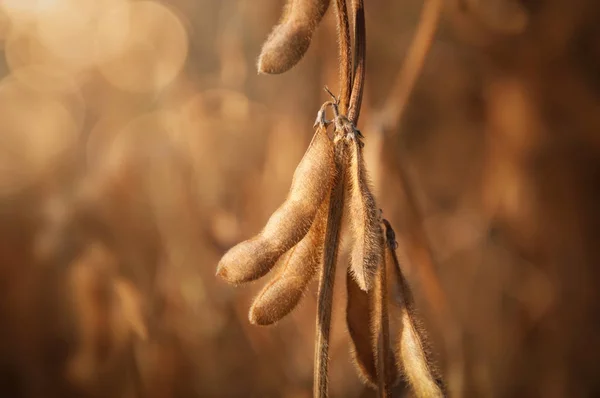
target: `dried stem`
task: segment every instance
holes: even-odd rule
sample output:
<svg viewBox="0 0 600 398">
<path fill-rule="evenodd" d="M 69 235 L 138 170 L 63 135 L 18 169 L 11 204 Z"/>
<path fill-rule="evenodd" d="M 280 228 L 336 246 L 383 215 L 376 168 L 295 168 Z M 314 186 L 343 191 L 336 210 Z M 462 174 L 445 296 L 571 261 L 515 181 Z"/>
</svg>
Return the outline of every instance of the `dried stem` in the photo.
<svg viewBox="0 0 600 398">
<path fill-rule="evenodd" d="M 340 61 L 339 77 L 340 81 L 340 88 L 339 109 L 342 114 L 347 114 L 348 106 L 350 100 L 352 85 L 352 67 L 351 48 L 349 22 L 346 4 L 346 0 L 336 0 L 336 8 L 338 37 L 338 41 Z"/>
<path fill-rule="evenodd" d="M 348 116 L 349 120 L 356 126 L 360 115 L 364 85 L 366 65 L 366 30 L 363 0 L 352 0 L 354 23 L 354 66 L 352 92 L 349 105 Z"/>
<path fill-rule="evenodd" d="M 431 47 L 437 28 L 443 5 L 442 0 L 426 0 L 422 10 L 419 24 L 416 32 L 401 70 L 394 83 L 392 90 L 384 107 L 382 120 L 384 121 L 386 130 L 391 129 L 395 130 L 400 122 L 413 89 L 423 67 L 425 59 Z"/>
<path fill-rule="evenodd" d="M 386 271 L 386 263 L 384 260 L 380 265 L 376 277 L 373 296 L 374 300 L 374 311 L 375 315 L 374 335 L 376 339 L 376 354 L 377 362 L 376 367 L 378 391 L 379 398 L 388 398 L 392 396 L 392 387 L 396 378 L 396 372 L 395 359 L 390 347 L 390 336 L 389 327 L 387 286 Z"/>
<path fill-rule="evenodd" d="M 341 220 L 342 216 L 345 190 L 344 176 L 347 163 L 348 149 L 342 132 L 336 131 L 335 144 L 335 169 L 334 182 L 330 198 L 322 266 L 319 283 L 316 336 L 314 367 L 314 397 L 324 398 L 328 396 L 328 358 L 334 279 L 339 247 Z"/>
<path fill-rule="evenodd" d="M 341 222 L 344 205 L 346 168 L 348 164 L 348 147 L 346 143 L 344 131 L 336 129 L 335 162 L 335 179 L 330 198 L 323 259 L 323 265 L 320 276 L 317 315 L 316 339 L 314 372 L 314 397 L 324 398 L 328 396 L 328 362 L 329 340 L 335 270 L 338 256 Z M 352 67 L 350 33 L 347 9 L 345 0 L 336 0 L 336 6 L 339 50 L 340 56 L 340 94 L 338 103 L 333 106 L 337 118 L 339 113 L 346 114 L 349 106 L 352 89 Z M 357 83 L 359 92 L 354 94 L 353 109 L 354 118 L 357 118 L 362 95 L 362 80 L 364 80 L 364 60 L 363 58 L 361 73 L 361 81 Z M 362 27 L 364 36 L 364 13 Z M 362 54 L 366 53 L 363 47 Z"/>
</svg>

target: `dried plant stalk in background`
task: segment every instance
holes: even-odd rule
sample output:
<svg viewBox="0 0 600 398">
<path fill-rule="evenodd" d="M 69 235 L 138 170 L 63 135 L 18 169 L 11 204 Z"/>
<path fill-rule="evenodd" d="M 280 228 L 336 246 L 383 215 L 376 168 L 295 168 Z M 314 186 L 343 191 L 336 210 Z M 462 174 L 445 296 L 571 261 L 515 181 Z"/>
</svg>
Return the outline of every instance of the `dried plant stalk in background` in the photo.
<svg viewBox="0 0 600 398">
<path fill-rule="evenodd" d="M 396 246 L 395 233 L 387 220 L 383 220 L 386 230 L 385 261 L 391 265 L 394 271 L 397 286 L 399 290 L 398 295 L 401 307 L 401 327 L 399 331 L 398 348 L 398 354 L 399 366 L 414 390 L 417 397 L 421 398 L 444 397 L 443 382 L 431 358 L 431 353 L 424 329 L 419 323 L 411 290 L 401 271 L 395 251 Z"/>
<path fill-rule="evenodd" d="M 426 57 L 429 52 L 438 28 L 439 22 L 443 7 L 443 0 L 426 0 L 422 9 L 418 26 L 405 58 L 405 60 L 399 73 L 392 85 L 392 89 L 381 112 L 380 121 L 387 129 L 394 130 L 398 127 L 408 103 L 410 97 L 418 78 L 421 74 Z"/>
<path fill-rule="evenodd" d="M 112 365 L 122 359 L 135 341 L 147 339 L 148 333 L 142 311 L 140 295 L 136 288 L 117 273 L 117 258 L 99 242 L 88 245 L 70 265 L 70 281 L 77 320 L 77 330 L 79 342 L 76 352 L 67 365 L 67 375 L 76 385 L 87 386 L 98 381 L 99 375 Z"/>
<path fill-rule="evenodd" d="M 275 27 L 264 44 L 258 60 L 257 68 L 259 73 L 278 74 L 285 72 L 297 64 L 309 48 L 313 33 L 327 10 L 330 0 L 288 0 L 281 22 Z"/>
<path fill-rule="evenodd" d="M 256 236 L 235 246 L 226 253 L 219 263 L 216 274 L 231 283 L 242 283 L 257 279 L 265 275 L 282 255 L 301 240 L 307 233 L 312 224 L 320 205 L 329 191 L 333 177 L 333 153 L 332 144 L 327 135 L 326 126 L 319 126 L 305 154 L 295 172 L 287 199 L 273 214 L 262 231 Z"/>
<path fill-rule="evenodd" d="M 314 222 L 306 236 L 281 259 L 283 268 L 279 274 L 261 291 L 254 301 L 250 310 L 249 317 L 251 323 L 259 325 L 270 325 L 280 320 L 294 309 L 301 299 L 310 282 L 314 277 L 322 260 L 324 240 L 329 206 L 329 197 L 321 205 Z"/>
<path fill-rule="evenodd" d="M 528 22 L 529 16 L 526 10 L 518 0 L 490 0 L 486 1 L 472 0 L 459 0 L 459 7 L 470 13 L 485 26 L 495 33 L 510 35 L 514 35 L 522 32 L 526 27 Z"/>
</svg>

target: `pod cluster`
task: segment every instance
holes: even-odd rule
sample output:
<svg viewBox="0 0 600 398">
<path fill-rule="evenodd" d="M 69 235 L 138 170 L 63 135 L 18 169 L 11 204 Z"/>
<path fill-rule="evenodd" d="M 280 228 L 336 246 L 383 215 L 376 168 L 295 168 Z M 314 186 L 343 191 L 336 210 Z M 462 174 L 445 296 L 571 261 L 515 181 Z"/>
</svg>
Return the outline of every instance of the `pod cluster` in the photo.
<svg viewBox="0 0 600 398">
<path fill-rule="evenodd" d="M 348 227 L 350 247 L 347 284 L 347 323 L 354 361 L 363 380 L 389 396 L 400 375 L 404 374 L 418 397 L 444 397 L 443 385 L 430 356 L 426 335 L 418 320 L 410 288 L 403 276 L 397 260 L 395 234 L 387 220 L 383 220 L 372 193 L 363 158 L 362 135 L 348 118 L 338 113 L 337 102 L 324 104 L 318 114 L 313 138 L 294 175 L 286 201 L 272 214 L 263 230 L 253 237 L 231 248 L 218 263 L 217 275 L 233 284 L 241 284 L 261 278 L 274 268 L 278 271 L 256 297 L 249 311 L 249 322 L 259 325 L 270 325 L 282 319 L 296 307 L 307 290 L 309 284 L 323 267 L 329 253 L 336 251 L 339 244 L 339 234 L 328 236 L 332 230 L 339 230 L 328 225 L 329 217 L 337 211 L 342 213 Z M 392 283 L 399 288 L 400 328 L 396 336 L 390 336 L 386 269 L 393 269 Z M 325 120 L 325 110 L 330 105 L 334 110 L 334 121 Z M 328 125 L 334 125 L 332 139 L 328 134 Z"/>
<path fill-rule="evenodd" d="M 257 325 L 270 325 L 282 319 L 298 305 L 312 280 L 319 274 L 314 372 L 314 398 L 328 397 L 328 352 L 335 273 L 340 243 L 341 223 L 347 225 L 350 252 L 347 267 L 347 297 L 346 318 L 354 362 L 359 374 L 366 383 L 376 388 L 380 397 L 391 397 L 393 387 L 402 373 L 418 397 L 445 397 L 444 387 L 430 356 L 429 346 L 423 329 L 418 322 L 411 291 L 401 272 L 395 252 L 396 247 L 395 234 L 389 223 L 383 219 L 372 192 L 364 161 L 362 135 L 355 125 L 358 120 L 364 83 L 366 40 L 363 0 L 354 0 L 354 71 L 351 71 L 349 27 L 345 0 L 335 0 L 338 19 L 338 42 L 340 49 L 340 98 L 326 102 L 318 112 L 313 139 L 297 167 L 286 200 L 271 216 L 262 230 L 255 236 L 231 248 L 219 261 L 216 274 L 232 284 L 241 284 L 259 279 L 275 268 L 277 272 L 255 298 L 248 313 L 250 322 Z M 314 31 L 328 8 L 330 0 L 289 0 L 282 19 L 274 29 L 264 45 L 258 61 L 258 73 L 282 74 L 296 65 L 308 49 Z M 398 287 L 397 307 L 401 311 L 394 315 L 401 327 L 393 337 L 390 332 L 387 268 L 393 268 L 392 284 Z M 334 118 L 330 121 L 324 116 L 328 107 L 333 107 Z M 330 138 L 328 127 L 332 125 L 334 130 Z"/>
<path fill-rule="evenodd" d="M 255 299 L 250 310 L 249 319 L 253 324 L 268 325 L 276 322 L 292 311 L 299 302 L 322 264 L 327 230 L 327 223 L 330 206 L 342 206 L 350 226 L 352 247 L 350 266 L 351 272 L 362 291 L 371 288 L 377 266 L 382 257 L 383 238 L 380 217 L 367 178 L 362 153 L 361 135 L 348 120 L 337 112 L 337 104 L 327 102 L 320 110 L 315 124 L 316 130 L 307 150 L 295 171 L 288 195 L 283 204 L 273 213 L 260 233 L 230 249 L 219 262 L 216 275 L 233 284 L 245 283 L 263 277 L 277 265 L 278 272 Z M 343 203 L 330 203 L 330 196 L 334 183 L 343 184 L 345 191 Z M 329 106 L 334 106 L 335 116 L 333 123 L 325 119 L 325 109 Z M 334 127 L 333 139 L 329 137 L 327 130 L 332 123 Z M 336 162 L 344 162 L 343 168 L 336 167 Z M 341 175 L 336 175 L 338 169 L 342 170 Z"/>
</svg>

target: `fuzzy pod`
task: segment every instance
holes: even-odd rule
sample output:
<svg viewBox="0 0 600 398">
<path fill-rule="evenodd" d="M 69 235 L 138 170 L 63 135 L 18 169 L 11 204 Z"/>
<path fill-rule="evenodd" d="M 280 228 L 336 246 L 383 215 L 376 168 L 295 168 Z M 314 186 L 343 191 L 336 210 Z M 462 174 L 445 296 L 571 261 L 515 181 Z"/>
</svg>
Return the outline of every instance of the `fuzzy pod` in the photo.
<svg viewBox="0 0 600 398">
<path fill-rule="evenodd" d="M 347 328 L 349 333 L 351 346 L 351 355 L 356 368 L 361 379 L 369 385 L 373 387 L 377 386 L 376 359 L 373 347 L 373 342 L 371 330 L 371 326 L 374 322 L 371 309 L 372 305 L 372 295 L 362 290 L 357 284 L 355 280 L 350 273 L 347 273 L 347 297 L 346 320 Z"/>
<path fill-rule="evenodd" d="M 263 45 L 257 64 L 258 73 L 275 74 L 280 74 L 287 71 L 297 64 L 309 48 L 314 31 L 320 22 L 328 8 L 330 0 L 288 0 L 283 16 L 280 22 L 273 30 Z"/>
<path fill-rule="evenodd" d="M 359 287 L 364 291 L 370 290 L 378 264 L 382 263 L 383 245 L 383 234 L 380 213 L 372 193 L 363 157 L 362 143 L 358 136 L 359 132 L 353 128 L 348 135 L 350 150 L 350 162 L 346 176 L 348 182 L 347 187 L 349 191 L 346 208 L 352 245 L 350 257 L 350 269 Z"/>
<path fill-rule="evenodd" d="M 385 264 L 381 264 L 376 271 L 373 288 L 367 292 L 363 291 L 349 272 L 347 274 L 347 304 L 346 319 L 352 347 L 352 358 L 360 376 L 370 387 L 377 387 L 381 396 L 389 396 L 392 387 L 396 382 L 398 372 L 394 353 L 391 347 L 388 313 L 388 300 Z"/>
<path fill-rule="evenodd" d="M 326 126 L 319 126 L 307 150 L 295 171 L 288 196 L 283 204 L 274 212 L 261 232 L 257 235 L 231 248 L 221 259 L 217 268 L 217 275 L 231 283 L 243 283 L 258 279 L 268 273 L 281 256 L 300 241 L 307 233 L 314 221 L 317 211 L 331 188 L 333 177 L 333 145 L 327 134 Z"/>
<path fill-rule="evenodd" d="M 280 320 L 289 313 L 297 306 L 304 294 L 309 284 L 313 280 L 322 261 L 329 201 L 327 197 L 319 209 L 312 226 L 307 234 L 302 240 L 279 260 L 283 263 L 281 272 L 261 291 L 252 304 L 249 314 L 249 319 L 252 324 L 261 325 L 270 325 Z"/>
<path fill-rule="evenodd" d="M 417 398 L 440 398 L 445 397 L 444 386 L 440 375 L 433 361 L 429 341 L 428 343 L 426 332 L 419 319 L 410 287 L 403 275 L 395 251 L 396 245 L 395 234 L 388 221 L 383 219 L 386 231 L 385 260 L 393 269 L 396 285 L 398 289 L 398 300 L 401 307 L 401 319 L 397 342 L 397 356 L 398 364 L 407 380 L 413 389 Z"/>
<path fill-rule="evenodd" d="M 373 287 L 370 292 L 372 299 L 372 317 L 373 321 L 371 325 L 376 355 L 377 384 L 380 397 L 391 398 L 391 390 L 396 381 L 398 374 L 395 357 L 390 339 L 387 285 L 387 269 L 384 255 L 382 252 L 383 263 L 381 263 L 377 269 Z"/>
</svg>

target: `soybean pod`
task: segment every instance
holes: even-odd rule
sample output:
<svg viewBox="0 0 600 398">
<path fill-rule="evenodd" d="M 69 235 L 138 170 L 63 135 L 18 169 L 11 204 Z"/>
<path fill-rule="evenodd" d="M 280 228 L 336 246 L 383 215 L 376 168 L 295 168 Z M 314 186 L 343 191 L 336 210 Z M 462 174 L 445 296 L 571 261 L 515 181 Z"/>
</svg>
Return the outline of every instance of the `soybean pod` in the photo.
<svg viewBox="0 0 600 398">
<path fill-rule="evenodd" d="M 291 312 L 299 303 L 311 280 L 313 280 L 322 261 L 322 257 L 329 202 L 327 197 L 320 207 L 314 222 L 306 236 L 281 259 L 283 269 L 259 294 L 254 301 L 249 313 L 249 319 L 251 323 L 259 325 L 269 325 L 278 321 Z"/>
<path fill-rule="evenodd" d="M 259 73 L 276 74 L 284 73 L 297 64 L 309 48 L 314 30 L 315 30 L 328 8 L 330 0 L 288 0 L 283 16 L 280 22 L 273 30 L 265 42 L 258 60 L 257 67 Z"/>
<path fill-rule="evenodd" d="M 295 171 L 288 196 L 284 203 L 274 212 L 263 229 L 258 235 L 231 248 L 221 259 L 217 268 L 217 275 L 231 283 L 242 283 L 258 279 L 268 273 L 280 257 L 299 242 L 307 233 L 313 223 L 318 209 L 330 190 L 333 177 L 333 145 L 328 136 L 325 125 L 319 125 L 305 154 Z"/>
</svg>

